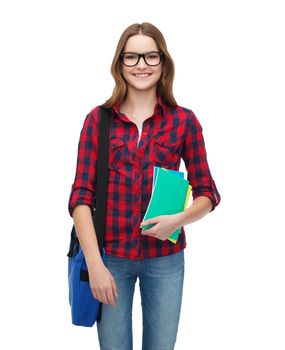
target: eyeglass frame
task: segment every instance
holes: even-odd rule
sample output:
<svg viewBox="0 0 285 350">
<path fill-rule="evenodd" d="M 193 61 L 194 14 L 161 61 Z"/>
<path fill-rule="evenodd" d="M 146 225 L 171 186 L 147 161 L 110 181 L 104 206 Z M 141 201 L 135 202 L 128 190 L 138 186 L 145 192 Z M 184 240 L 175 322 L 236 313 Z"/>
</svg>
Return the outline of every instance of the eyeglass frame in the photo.
<svg viewBox="0 0 285 350">
<path fill-rule="evenodd" d="M 136 66 L 139 62 L 142 56 L 143 58 L 145 63 L 149 66 L 157 66 L 161 63 L 162 57 L 164 53 L 162 52 L 154 51 L 151 51 L 143 53 L 131 52 L 124 52 L 120 54 L 121 59 L 123 64 L 128 67 L 132 67 Z M 160 55 L 160 60 L 158 64 L 152 65 L 151 65 L 146 62 L 145 55 L 149 54 L 151 53 L 159 53 Z M 126 65 L 124 62 L 124 55 L 127 54 L 133 54 L 138 55 L 138 59 L 136 63 L 133 65 Z"/>
</svg>

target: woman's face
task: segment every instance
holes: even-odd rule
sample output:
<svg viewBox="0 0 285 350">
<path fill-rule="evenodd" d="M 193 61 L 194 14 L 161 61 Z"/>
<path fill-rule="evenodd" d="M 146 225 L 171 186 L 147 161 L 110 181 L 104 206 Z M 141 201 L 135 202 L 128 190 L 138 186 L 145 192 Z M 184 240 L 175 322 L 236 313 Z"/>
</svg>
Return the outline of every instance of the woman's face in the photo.
<svg viewBox="0 0 285 350">
<path fill-rule="evenodd" d="M 156 85 L 160 78 L 162 73 L 162 62 L 156 66 L 151 66 L 147 65 L 142 56 L 136 66 L 128 67 L 122 64 L 122 73 L 126 81 L 129 86 L 136 90 L 144 91 L 152 89 Z M 154 39 L 148 36 L 140 34 L 132 36 L 127 40 L 124 51 L 125 52 L 144 53 L 152 51 L 159 51 Z"/>
</svg>

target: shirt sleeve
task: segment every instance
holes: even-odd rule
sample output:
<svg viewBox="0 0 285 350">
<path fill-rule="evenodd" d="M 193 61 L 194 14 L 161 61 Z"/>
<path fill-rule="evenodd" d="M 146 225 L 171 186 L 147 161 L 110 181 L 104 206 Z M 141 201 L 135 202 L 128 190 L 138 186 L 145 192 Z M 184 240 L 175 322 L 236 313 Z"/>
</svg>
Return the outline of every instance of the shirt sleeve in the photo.
<svg viewBox="0 0 285 350">
<path fill-rule="evenodd" d="M 212 205 L 212 212 L 220 202 L 220 195 L 217 189 L 209 168 L 203 135 L 201 126 L 195 114 L 191 111 L 191 118 L 187 118 L 186 130 L 186 134 L 182 148 L 182 158 L 184 161 L 188 173 L 187 178 L 192 188 L 192 194 L 193 200 L 199 196 L 205 196 L 211 199 Z"/>
<path fill-rule="evenodd" d="M 95 181 L 97 170 L 98 135 L 98 115 L 94 113 L 90 113 L 85 118 L 79 139 L 77 157 L 77 161 L 75 177 L 74 181 L 72 185 L 68 203 L 68 210 L 71 217 L 73 210 L 77 205 L 82 204 L 88 205 L 93 213 L 93 199 L 96 188 Z"/>
</svg>

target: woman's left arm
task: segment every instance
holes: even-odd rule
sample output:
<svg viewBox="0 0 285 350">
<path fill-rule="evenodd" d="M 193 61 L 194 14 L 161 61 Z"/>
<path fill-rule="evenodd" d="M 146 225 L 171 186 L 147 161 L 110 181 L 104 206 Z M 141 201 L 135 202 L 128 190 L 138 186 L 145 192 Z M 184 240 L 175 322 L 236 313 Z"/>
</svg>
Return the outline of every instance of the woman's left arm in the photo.
<svg viewBox="0 0 285 350">
<path fill-rule="evenodd" d="M 161 240 L 166 240 L 168 236 L 179 228 L 186 225 L 194 222 L 200 219 L 212 210 L 212 203 L 209 197 L 201 196 L 194 199 L 191 205 L 182 212 L 175 214 L 158 216 L 147 220 L 141 223 L 142 226 L 146 225 L 153 224 L 154 226 L 148 229 L 144 229 L 140 232 L 144 235 L 149 235 Z"/>
<path fill-rule="evenodd" d="M 210 201 L 212 205 L 210 211 L 213 211 L 220 202 L 220 195 L 217 189 L 214 181 L 212 177 L 208 162 L 202 128 L 195 114 L 191 110 L 189 116 L 186 121 L 186 133 L 182 149 L 181 157 L 184 161 L 187 172 L 188 173 L 187 178 L 192 188 L 193 204 L 183 212 L 185 212 L 184 217 L 185 217 L 193 211 L 193 217 L 195 217 L 197 212 L 201 212 L 201 217 L 205 215 L 204 212 L 208 213 L 208 205 L 204 204 L 209 202 L 206 198 L 195 200 L 201 197 L 207 197 Z"/>
<path fill-rule="evenodd" d="M 184 211 L 177 214 L 176 215 L 177 226 L 180 227 L 185 226 L 196 221 L 197 221 L 203 217 L 207 214 L 212 210 L 212 203 L 210 199 L 208 197 L 204 196 L 200 196 L 195 198 L 195 199 L 189 207 L 184 210 Z"/>
<path fill-rule="evenodd" d="M 197 118 L 194 113 L 190 110 L 185 127 L 186 133 L 183 144 L 181 156 L 185 163 L 185 166 L 188 174 L 187 177 L 192 188 L 193 203 L 182 212 L 176 214 L 159 216 L 145 221 L 141 224 L 142 226 L 150 224 L 154 224 L 154 226 L 148 229 L 142 230 L 142 234 L 149 235 L 159 239 L 164 240 L 173 232 L 178 228 L 194 222 L 200 219 L 215 208 L 220 202 L 220 195 L 217 189 L 209 168 L 203 135 L 201 126 Z"/>
<path fill-rule="evenodd" d="M 200 219 L 215 208 L 220 202 L 220 195 L 217 189 L 209 168 L 202 128 L 195 114 L 191 111 L 190 117 L 187 121 L 188 126 L 182 150 L 182 157 L 185 163 L 186 168 L 188 172 L 188 179 L 192 187 L 193 203 L 182 212 L 177 214 L 176 220 L 177 219 L 179 227 L 192 223 Z"/>
</svg>

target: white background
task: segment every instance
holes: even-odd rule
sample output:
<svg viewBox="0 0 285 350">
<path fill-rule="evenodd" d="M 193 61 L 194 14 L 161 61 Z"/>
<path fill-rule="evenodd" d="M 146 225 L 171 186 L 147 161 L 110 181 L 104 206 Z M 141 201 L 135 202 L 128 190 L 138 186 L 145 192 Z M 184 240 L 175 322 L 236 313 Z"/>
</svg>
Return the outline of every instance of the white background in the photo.
<svg viewBox="0 0 285 350">
<path fill-rule="evenodd" d="M 281 124 L 284 116 L 284 14 L 281 1 L 202 1 L 99 1 L 14 1 L 0 1 L 1 62 L 0 68 L 1 100 L 1 298 L 1 349 L 98 349 L 96 328 L 89 329 L 71 326 L 67 292 L 67 252 L 72 221 L 66 208 L 74 176 L 79 135 L 86 114 L 95 106 L 104 102 L 111 95 L 114 83 L 110 73 L 110 67 L 119 37 L 125 28 L 136 22 L 150 21 L 162 31 L 176 66 L 174 93 L 178 104 L 194 111 L 203 127 L 210 168 L 222 198 L 220 206 L 202 220 L 186 228 L 188 245 L 185 252 L 186 264 L 184 295 L 176 350 L 220 350 L 285 349 L 284 219 L 284 128 Z M 141 316 L 139 291 L 137 286 L 134 301 L 134 350 L 141 348 Z"/>
</svg>

